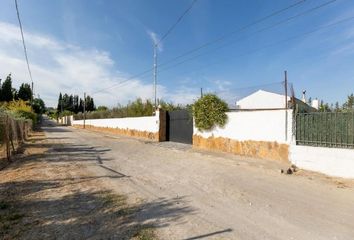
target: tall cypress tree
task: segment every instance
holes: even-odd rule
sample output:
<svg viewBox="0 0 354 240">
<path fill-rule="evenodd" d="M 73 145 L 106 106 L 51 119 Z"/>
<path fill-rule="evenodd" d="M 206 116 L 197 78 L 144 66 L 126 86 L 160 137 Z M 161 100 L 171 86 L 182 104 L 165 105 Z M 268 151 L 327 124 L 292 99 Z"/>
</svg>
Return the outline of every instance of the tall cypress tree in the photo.
<svg viewBox="0 0 354 240">
<path fill-rule="evenodd" d="M 32 91 L 30 85 L 31 84 L 26 83 L 22 83 L 19 89 L 18 94 L 18 98 L 24 100 L 24 101 L 28 101 L 31 100 L 32 95 Z"/>
<path fill-rule="evenodd" d="M 2 97 L 2 101 L 6 101 L 8 102 L 13 100 L 12 83 L 11 74 L 9 74 L 6 79 L 2 85 L 1 93 Z"/>
<path fill-rule="evenodd" d="M 62 108 L 62 102 L 63 100 L 61 92 L 60 92 L 58 101 L 57 112 L 61 112 Z"/>
<path fill-rule="evenodd" d="M 2 90 L 2 79 L 0 79 L 0 102 L 3 101 Z"/>
</svg>

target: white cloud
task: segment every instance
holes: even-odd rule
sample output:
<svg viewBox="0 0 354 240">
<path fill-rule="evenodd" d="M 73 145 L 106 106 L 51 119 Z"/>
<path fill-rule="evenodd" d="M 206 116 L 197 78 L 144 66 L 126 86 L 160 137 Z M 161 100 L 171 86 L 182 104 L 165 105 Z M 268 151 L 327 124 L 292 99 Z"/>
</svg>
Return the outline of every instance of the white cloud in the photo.
<svg viewBox="0 0 354 240">
<path fill-rule="evenodd" d="M 72 45 L 41 34 L 30 32 L 25 32 L 25 37 L 34 83 L 34 88 L 35 94 L 39 94 L 44 100 L 48 106 L 56 106 L 59 92 L 71 94 L 77 94 L 82 97 L 84 92 L 91 95 L 95 93 L 93 96 L 97 105 L 116 106 L 117 103 L 124 104 L 138 97 L 145 99 L 153 99 L 153 87 L 152 83 L 145 83 L 140 79 L 136 78 L 130 79 L 129 75 L 118 70 L 116 65 L 108 52 L 102 51 L 95 49 L 84 49 L 79 46 Z M 18 26 L 7 23 L 0 22 L 0 66 L 0 78 L 4 78 L 8 73 L 12 73 L 14 87 L 18 87 L 23 82 L 30 82 L 24 57 L 21 37 Z M 165 86 L 159 85 L 157 87 L 158 97 L 167 101 L 171 101 L 177 104 L 185 104 L 193 102 L 198 96 L 198 90 L 193 90 L 181 87 L 169 92 Z M 156 34 L 151 33 L 151 37 L 157 41 Z M 107 88 L 103 91 L 96 93 L 96 91 Z M 124 84 L 116 84 L 124 80 Z M 112 86 L 117 87 L 108 88 Z"/>
<path fill-rule="evenodd" d="M 84 90 L 89 94 L 107 86 L 111 86 L 130 77 L 116 70 L 115 63 L 107 52 L 94 49 L 84 49 L 80 47 L 61 42 L 44 35 L 30 32 L 25 32 L 25 36 L 32 73 L 34 79 L 35 93 L 40 95 L 45 101 L 48 106 L 56 106 L 57 99 L 59 92 L 63 92 L 83 95 Z M 13 83 L 16 87 L 23 82 L 29 82 L 29 78 L 24 58 L 20 32 L 16 25 L 0 22 L 0 64 L 0 76 L 5 77 L 10 71 L 13 75 Z M 110 106 L 115 105 L 118 101 L 123 104 L 130 100 L 134 100 L 135 97 L 152 98 L 152 84 L 147 84 L 138 79 L 132 79 L 122 86 L 106 90 L 104 93 L 93 95 L 98 105 L 104 104 Z M 164 96 L 166 91 L 164 87 L 158 86 L 159 93 Z"/>
<path fill-rule="evenodd" d="M 196 99 L 197 100 L 200 95 L 200 89 L 198 88 L 194 88 L 183 86 L 181 86 L 181 87 L 177 89 L 172 93 L 165 96 L 165 97 L 166 98 L 162 97 L 164 100 L 171 101 L 175 104 L 180 104 L 184 105 L 193 103 Z"/>
</svg>

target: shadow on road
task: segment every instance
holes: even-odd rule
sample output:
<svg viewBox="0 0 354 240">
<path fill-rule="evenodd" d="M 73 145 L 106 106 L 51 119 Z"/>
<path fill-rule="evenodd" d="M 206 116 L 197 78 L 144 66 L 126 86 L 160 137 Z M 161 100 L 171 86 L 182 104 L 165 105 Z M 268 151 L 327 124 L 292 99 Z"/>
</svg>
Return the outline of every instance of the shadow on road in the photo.
<svg viewBox="0 0 354 240">
<path fill-rule="evenodd" d="M 23 147 L 29 149 L 42 149 L 42 151 L 35 151 L 31 153 L 21 155 L 18 160 L 5 169 L 9 175 L 15 172 L 14 179 L 0 180 L 0 239 L 15 239 L 19 238 L 32 239 L 86 239 L 90 238 L 99 239 L 129 239 L 145 229 L 164 227 L 178 220 L 187 214 L 193 214 L 196 210 L 188 207 L 187 201 L 184 197 L 169 199 L 162 198 L 152 201 L 131 205 L 127 203 L 126 197 L 100 187 L 98 180 L 104 178 L 120 179 L 129 177 L 122 173 L 103 165 L 103 162 L 113 160 L 105 156 L 111 149 L 80 144 L 60 143 L 52 143 L 37 137 Z M 77 175 L 75 171 L 79 171 L 80 166 L 88 162 L 92 162 L 107 170 L 107 175 L 91 175 L 83 171 L 86 175 Z M 51 131 L 62 131 L 57 129 L 53 127 Z"/>
<path fill-rule="evenodd" d="M 0 208 L 0 214 L 10 221 L 0 221 L 0 238 L 12 237 L 16 238 L 16 232 L 19 230 L 24 233 L 27 239 L 45 239 L 49 236 L 55 239 L 85 239 L 89 238 L 110 239 L 129 239 L 143 229 L 153 227 L 157 228 L 166 226 L 182 217 L 186 214 L 192 214 L 194 210 L 187 207 L 179 207 L 178 203 L 184 200 L 183 198 L 175 199 L 162 199 L 142 204 L 132 206 L 127 204 L 125 196 L 116 194 L 106 190 L 100 191 L 80 190 L 80 179 L 73 180 L 69 179 L 55 179 L 51 180 L 41 180 L 0 183 L 0 191 L 1 195 L 12 196 L 2 201 L 10 203 L 7 209 Z M 40 197 L 41 193 L 54 190 L 64 195 L 55 198 L 51 197 Z M 74 192 L 64 193 L 69 181 L 73 185 L 77 184 L 77 188 L 73 187 Z M 13 208 L 19 209 L 16 221 L 12 221 Z M 10 229 L 2 229 L 5 224 L 12 224 Z M 11 229 L 16 229 L 15 233 Z"/>
</svg>

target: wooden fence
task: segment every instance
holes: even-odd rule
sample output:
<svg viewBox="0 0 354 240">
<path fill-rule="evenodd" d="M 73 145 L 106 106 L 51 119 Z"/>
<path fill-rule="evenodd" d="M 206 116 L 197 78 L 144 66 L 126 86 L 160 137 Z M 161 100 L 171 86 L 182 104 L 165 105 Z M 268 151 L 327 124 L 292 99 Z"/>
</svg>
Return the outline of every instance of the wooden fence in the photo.
<svg viewBox="0 0 354 240">
<path fill-rule="evenodd" d="M 0 112 L 0 160 L 4 159 L 11 160 L 11 156 L 13 155 L 22 143 L 27 139 L 28 135 L 32 128 L 32 121 L 23 119 L 17 119 L 4 112 Z"/>
</svg>

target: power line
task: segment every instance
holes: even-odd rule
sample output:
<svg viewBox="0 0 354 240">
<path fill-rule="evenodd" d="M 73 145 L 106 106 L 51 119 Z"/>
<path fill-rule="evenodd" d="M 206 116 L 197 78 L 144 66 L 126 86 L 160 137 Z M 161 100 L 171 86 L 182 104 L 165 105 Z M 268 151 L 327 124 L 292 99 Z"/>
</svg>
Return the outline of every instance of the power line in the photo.
<svg viewBox="0 0 354 240">
<path fill-rule="evenodd" d="M 180 55 L 163 63 L 158 65 L 158 66 L 162 66 L 167 64 L 176 60 L 192 53 L 198 50 L 208 46 L 214 43 L 214 42 L 218 42 L 225 38 L 226 38 L 227 35 L 231 35 L 244 30 L 250 27 L 268 19 L 279 14 L 292 8 L 305 2 L 307 0 L 300 0 L 284 8 L 275 11 L 268 15 L 258 19 L 248 24 L 233 31 L 218 38 L 203 44 L 202 45 L 198 47 L 188 51 L 183 54 Z M 106 90 L 120 85 L 121 84 L 134 78 L 142 76 L 148 73 L 153 70 L 154 70 L 154 66 L 140 73 L 136 74 L 121 82 L 116 83 L 110 86 L 101 89 L 92 93 L 93 94 L 105 91 Z M 196 2 L 198 0 L 194 0 L 190 6 L 181 16 L 171 28 L 166 32 L 158 43 L 162 43 L 160 42 L 167 37 L 167 36 L 173 29 L 191 9 Z"/>
<path fill-rule="evenodd" d="M 337 1 L 338 0 L 330 0 L 307 10 L 277 22 L 267 27 L 263 28 L 251 33 L 251 36 L 256 34 L 273 28 L 277 26 L 307 14 L 324 7 Z M 238 32 L 243 30 L 276 15 L 281 13 L 302 3 L 307 0 L 302 0 L 297 2 L 282 9 L 276 11 L 266 16 L 254 21 L 253 22 L 242 27 L 238 29 Z M 228 34 L 223 35 L 225 36 L 219 38 L 216 40 L 211 41 L 185 53 L 174 58 L 168 61 L 158 65 L 160 67 L 165 65 L 180 58 L 190 54 L 216 42 L 221 41 L 221 38 L 225 39 Z M 159 73 L 170 69 L 197 58 L 206 54 L 212 51 L 214 51 L 224 47 L 235 43 L 235 41 L 227 44 L 225 44 L 211 50 L 191 57 L 177 63 L 168 67 L 163 68 Z M 145 75 L 155 68 L 153 67 L 149 69 L 133 76 L 125 80 L 112 85 L 106 88 L 97 91 L 92 94 L 104 91 L 111 88 L 119 86 L 124 83 L 135 78 Z M 247 36 L 236 39 L 237 41 L 246 38 L 250 36 Z M 281 40 L 280 42 L 288 41 L 292 39 Z M 232 34 L 236 33 L 236 31 L 233 31 Z M 275 44 L 270 44 L 272 47 Z M 263 48 L 269 47 L 268 45 Z M 259 49 L 255 51 L 262 50 Z M 247 55 L 246 53 L 242 55 Z"/>
<path fill-rule="evenodd" d="M 156 109 L 157 105 L 157 51 L 158 46 L 173 30 L 183 18 L 192 8 L 194 4 L 195 4 L 197 0 L 193 0 L 193 1 L 191 4 L 182 14 L 177 20 L 167 31 L 158 42 L 154 44 L 153 49 L 154 49 L 153 58 L 153 83 L 154 101 L 154 105 Z"/>
<path fill-rule="evenodd" d="M 256 49 L 249 51 L 245 52 L 242 54 L 238 55 L 239 57 L 248 55 L 265 49 L 270 47 L 277 46 L 282 43 L 294 40 L 304 36 L 312 34 L 322 30 L 326 28 L 329 28 L 343 23 L 349 21 L 354 20 L 354 16 L 350 16 L 352 17 L 345 18 L 335 22 L 331 24 L 325 25 L 309 31 L 284 39 L 268 44 Z M 229 58 L 225 59 L 221 60 L 223 61 L 218 61 L 210 64 L 206 64 L 201 67 L 198 68 L 198 70 L 204 68 L 217 64 L 221 63 L 228 59 Z M 168 70 L 181 64 L 182 63 L 178 63 L 177 65 L 171 66 L 160 71 L 161 72 Z M 192 72 L 196 71 L 194 69 Z"/>
<path fill-rule="evenodd" d="M 154 48 L 155 48 L 169 35 L 178 24 L 192 8 L 197 1 L 198 0 L 193 0 L 193 2 L 191 4 L 182 14 L 177 20 L 166 32 L 157 43 L 154 44 Z M 148 73 L 152 70 L 154 70 L 154 67 L 151 68 L 130 77 L 127 79 L 117 83 L 105 88 L 99 90 L 92 93 L 92 95 L 97 93 L 102 92 L 113 87 L 118 86 L 128 81 L 133 79 L 144 75 Z"/>
<path fill-rule="evenodd" d="M 240 37 L 233 41 L 220 46 L 216 48 L 210 50 L 191 57 L 177 63 L 169 67 L 166 68 L 169 69 L 202 56 L 214 51 L 225 47 L 234 44 L 234 43 L 252 36 L 278 26 L 284 23 L 286 23 L 297 18 L 310 13 L 324 7 L 337 1 L 338 0 L 331 0 L 316 6 L 307 10 L 290 17 L 283 20 L 277 22 L 267 27 L 258 30 L 253 32 L 248 36 Z M 165 65 L 172 61 L 169 61 L 159 65 L 160 67 Z M 172 59 L 173 61 L 181 57 L 183 56 L 181 55 L 177 57 Z M 185 55 L 188 55 L 192 52 L 189 52 L 189 53 Z"/>
<path fill-rule="evenodd" d="M 217 38 L 207 42 L 197 47 L 187 51 L 186 52 L 167 61 L 166 61 L 158 66 L 160 66 L 165 65 L 169 63 L 191 54 L 199 50 L 214 44 L 223 40 L 237 33 L 241 32 L 270 18 L 280 14 L 305 2 L 307 0 L 300 0 L 284 8 L 275 11 L 270 14 L 255 20 L 243 26 L 236 29 Z"/>
<path fill-rule="evenodd" d="M 294 40 L 304 36 L 312 34 L 327 28 L 333 27 L 340 24 L 353 20 L 354 20 L 354 16 L 353 16 L 346 18 L 342 19 L 330 24 L 319 27 L 313 30 L 308 31 L 301 34 L 277 41 L 273 43 L 268 44 L 256 49 L 249 51 L 243 53 L 238 56 L 245 56 L 265 49 L 270 47 L 277 46 L 282 43 Z M 125 84 L 130 80 L 138 76 L 139 75 L 135 75 L 135 76 L 115 84 L 115 86 L 121 86 Z M 198 70 L 213 65 L 224 62 L 224 61 L 229 59 L 224 59 L 221 61 L 215 62 L 211 64 L 207 64 L 199 68 L 198 69 Z M 243 88 L 229 89 L 232 90 L 240 90 L 249 88 L 251 87 L 245 87 L 247 88 Z M 275 83 L 271 83 L 263 85 L 258 85 L 261 86 L 265 86 L 273 84 L 276 84 L 277 82 L 273 82 Z M 169 68 L 168 69 L 164 69 L 160 72 L 168 70 Z M 145 74 L 148 72 L 146 70 Z M 142 75 L 144 74 L 139 74 Z"/>
<path fill-rule="evenodd" d="M 26 61 L 29 74 L 31 80 L 32 90 L 32 97 L 33 95 L 33 80 L 31 71 L 28 58 L 26 45 L 25 42 L 23 31 L 22 24 L 20 18 L 20 16 L 18 6 L 17 0 L 15 0 L 15 4 L 16 8 L 17 16 L 20 28 L 22 40 L 24 51 L 24 53 Z"/>
<path fill-rule="evenodd" d="M 193 0 L 193 2 L 191 4 L 182 14 L 177 20 L 167 31 L 156 44 L 157 45 L 159 45 L 173 30 L 178 24 L 193 7 L 194 5 L 197 1 L 198 0 Z"/>
<path fill-rule="evenodd" d="M 91 93 L 91 95 L 93 95 L 97 93 L 106 91 L 107 90 L 118 86 L 123 83 L 127 82 L 135 78 L 143 76 L 150 72 L 153 68 L 151 68 L 142 72 L 132 76 L 124 80 L 117 83 L 113 84 L 112 85 L 105 88 L 100 89 Z"/>
</svg>

